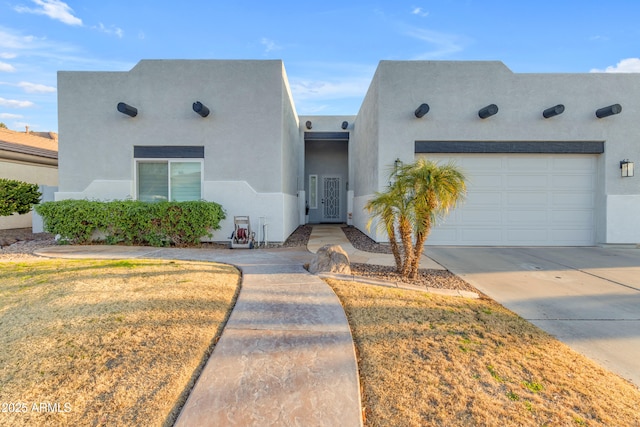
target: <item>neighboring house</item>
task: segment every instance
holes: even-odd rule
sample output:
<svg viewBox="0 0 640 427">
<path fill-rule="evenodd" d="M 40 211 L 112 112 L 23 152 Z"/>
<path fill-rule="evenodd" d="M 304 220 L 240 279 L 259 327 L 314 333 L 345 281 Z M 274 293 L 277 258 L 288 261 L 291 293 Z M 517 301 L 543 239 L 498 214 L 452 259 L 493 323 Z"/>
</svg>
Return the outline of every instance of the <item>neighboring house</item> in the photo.
<svg viewBox="0 0 640 427">
<path fill-rule="evenodd" d="M 362 207 L 375 192 L 385 189 L 394 161 L 410 162 L 423 157 L 445 162 L 454 161 L 468 176 L 468 198 L 433 232 L 427 244 L 478 245 L 580 245 L 640 243 L 640 177 L 621 177 L 621 160 L 640 161 L 640 74 L 514 74 L 502 62 L 381 61 L 357 116 L 297 116 L 282 61 L 218 60 L 144 60 L 128 72 L 59 72 L 60 184 L 56 199 L 74 198 L 162 200 L 206 199 L 221 203 L 229 215 L 214 240 L 225 240 L 232 232 L 234 215 L 250 215 L 254 229 L 266 221 L 270 241 L 282 241 L 308 217 L 310 223 L 332 222 L 353 224 L 379 242 L 387 237 L 373 228 L 367 232 L 368 215 Z"/>
<path fill-rule="evenodd" d="M 57 186 L 58 176 L 58 138 L 56 133 L 30 132 L 27 127 L 26 132 L 18 132 L 0 127 L 0 178 L 11 179 L 36 184 L 50 186 Z M 21 215 L 16 214 L 6 217 L 0 216 L 0 229 L 27 228 L 32 226 L 32 213 Z"/>
</svg>

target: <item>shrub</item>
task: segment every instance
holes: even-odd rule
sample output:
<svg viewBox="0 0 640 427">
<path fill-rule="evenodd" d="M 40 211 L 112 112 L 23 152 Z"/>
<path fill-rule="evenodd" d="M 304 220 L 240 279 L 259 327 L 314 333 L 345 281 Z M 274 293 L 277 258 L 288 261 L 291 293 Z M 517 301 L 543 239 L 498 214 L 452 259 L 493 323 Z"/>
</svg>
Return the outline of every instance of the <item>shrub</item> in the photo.
<svg viewBox="0 0 640 427">
<path fill-rule="evenodd" d="M 37 185 L 15 180 L 4 179 L 0 179 L 0 216 L 9 216 L 15 213 L 21 214 L 25 214 L 31 211 L 32 206 L 39 203 L 41 195 Z"/>
<path fill-rule="evenodd" d="M 64 200 L 55 202 L 45 202 L 35 207 L 36 212 L 43 217 L 46 231 L 60 235 L 63 239 L 82 244 L 92 242 L 98 233 L 109 244 L 119 243 L 158 246 L 176 245 L 181 246 L 197 244 L 203 236 L 212 236 L 211 231 L 220 229 L 220 221 L 226 217 L 222 206 L 214 202 L 197 201 L 181 202 L 145 202 L 129 200 L 105 202 L 82 200 Z"/>
</svg>

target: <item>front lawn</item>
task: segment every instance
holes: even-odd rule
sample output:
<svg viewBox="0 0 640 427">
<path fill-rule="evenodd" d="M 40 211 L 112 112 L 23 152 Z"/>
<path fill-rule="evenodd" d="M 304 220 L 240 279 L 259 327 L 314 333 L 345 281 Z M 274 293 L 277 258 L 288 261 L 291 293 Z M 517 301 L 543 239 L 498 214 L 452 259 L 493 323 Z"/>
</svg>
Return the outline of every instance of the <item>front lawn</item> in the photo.
<svg viewBox="0 0 640 427">
<path fill-rule="evenodd" d="M 230 312 L 239 287 L 240 275 L 234 267 L 215 263 L 151 260 L 89 261 L 48 260 L 21 262 L 0 262 L 0 425 L 172 425 L 202 367 L 208 358 Z"/>
<path fill-rule="evenodd" d="M 330 280 L 330 284 L 342 302 L 349 320 L 357 350 L 367 425 L 378 426 L 640 426 L 640 390 L 572 350 L 538 328 L 488 298 L 476 300 L 439 296 L 426 293 Z"/>
</svg>

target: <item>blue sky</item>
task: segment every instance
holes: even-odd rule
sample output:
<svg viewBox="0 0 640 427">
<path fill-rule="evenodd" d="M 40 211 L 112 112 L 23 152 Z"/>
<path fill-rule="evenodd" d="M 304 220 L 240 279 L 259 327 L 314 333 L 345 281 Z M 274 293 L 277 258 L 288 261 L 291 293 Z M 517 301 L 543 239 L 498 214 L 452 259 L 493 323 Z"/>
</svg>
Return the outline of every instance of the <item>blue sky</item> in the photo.
<svg viewBox="0 0 640 427">
<path fill-rule="evenodd" d="M 23 130 L 27 124 L 33 131 L 57 131 L 56 73 L 60 70 L 127 71 L 142 59 L 284 59 L 298 114 L 356 114 L 379 60 L 500 60 L 516 73 L 640 72 L 640 2 L 636 0 L 524 0 L 471 0 L 317 1 L 184 1 L 152 0 L 124 1 L 0 0 L 0 118 L 10 129 Z"/>
</svg>

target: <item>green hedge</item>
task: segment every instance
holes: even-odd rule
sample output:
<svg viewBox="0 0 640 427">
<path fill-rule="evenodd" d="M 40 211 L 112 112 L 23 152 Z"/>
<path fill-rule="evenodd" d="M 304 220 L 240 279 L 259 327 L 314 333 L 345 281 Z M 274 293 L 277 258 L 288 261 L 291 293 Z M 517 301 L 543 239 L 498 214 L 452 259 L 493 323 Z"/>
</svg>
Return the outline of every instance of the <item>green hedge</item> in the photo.
<svg viewBox="0 0 640 427">
<path fill-rule="evenodd" d="M 36 212 L 43 217 L 46 231 L 59 235 L 62 239 L 81 244 L 92 242 L 98 234 L 107 244 L 117 244 L 163 246 L 173 245 L 182 246 L 198 244 L 201 237 L 212 236 L 211 231 L 220 229 L 220 221 L 226 218 L 224 210 L 218 203 L 201 201 L 177 202 L 145 202 L 129 200 L 105 202 L 82 200 L 64 200 L 55 202 L 45 202 L 35 207 Z"/>
<path fill-rule="evenodd" d="M 9 216 L 15 213 L 21 214 L 25 214 L 31 211 L 32 206 L 39 203 L 41 195 L 38 185 L 15 180 L 5 179 L 0 179 L 0 216 Z"/>
</svg>

